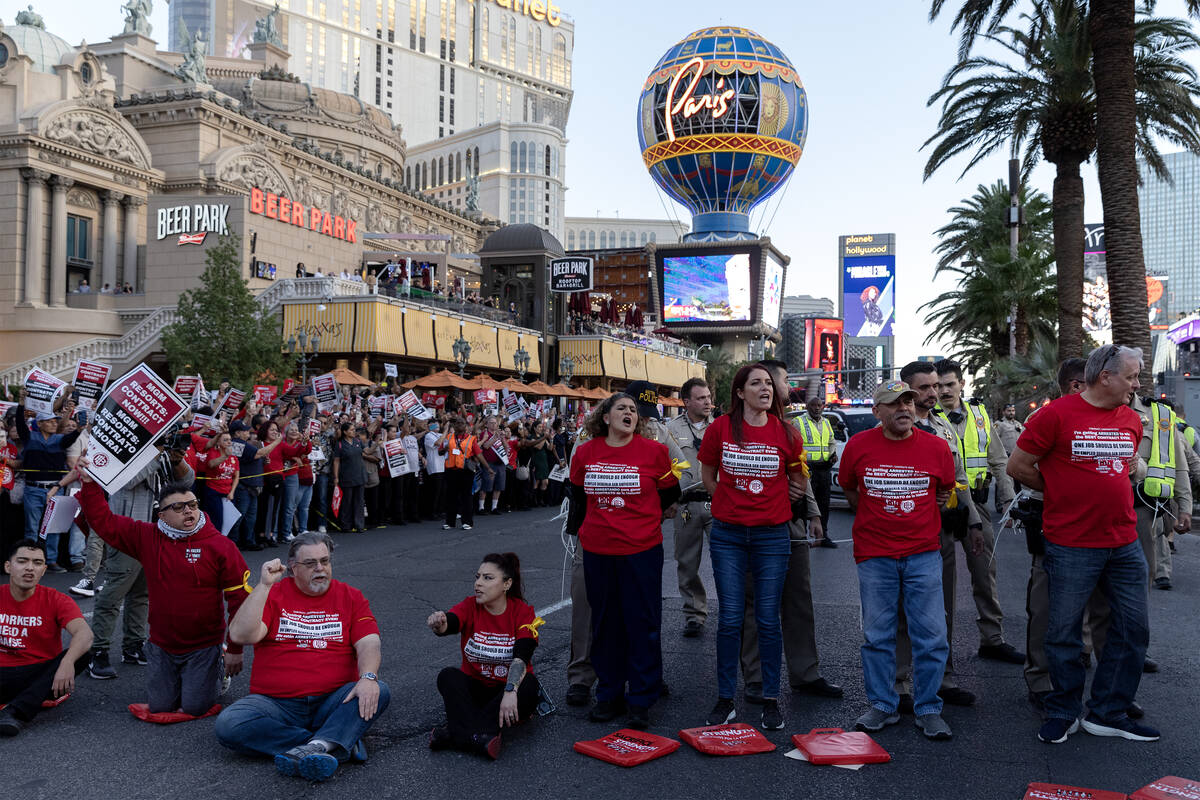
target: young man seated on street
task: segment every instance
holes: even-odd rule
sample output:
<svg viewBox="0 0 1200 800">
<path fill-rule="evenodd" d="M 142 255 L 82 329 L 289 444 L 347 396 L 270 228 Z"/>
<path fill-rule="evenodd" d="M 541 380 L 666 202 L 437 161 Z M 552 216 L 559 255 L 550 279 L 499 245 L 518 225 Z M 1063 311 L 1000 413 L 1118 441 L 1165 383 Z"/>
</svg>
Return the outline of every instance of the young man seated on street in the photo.
<svg viewBox="0 0 1200 800">
<path fill-rule="evenodd" d="M 77 605 L 69 596 L 39 584 L 47 569 L 45 546 L 37 539 L 24 539 L 16 543 L 4 564 L 4 570 L 10 576 L 8 586 L 0 590 L 0 704 L 8 704 L 0 713 L 0 736 L 15 736 L 38 714 L 44 701 L 63 697 L 73 691 L 76 676 L 85 669 L 93 635 Z M 63 651 L 61 636 L 64 629 L 70 634 L 70 646 Z"/>
<path fill-rule="evenodd" d="M 361 737 L 389 705 L 390 690 L 377 676 L 382 656 L 378 625 L 362 592 L 332 578 L 332 540 L 327 534 L 305 532 L 290 542 L 286 568 L 277 558 L 262 565 L 260 581 L 230 624 L 230 638 L 237 643 L 255 646 L 249 695 L 228 706 L 216 720 L 216 735 L 221 744 L 240 753 L 272 756 L 279 773 L 321 781 L 333 775 L 342 760 L 367 758 Z"/>
<path fill-rule="evenodd" d="M 223 665 L 225 676 L 233 677 L 242 670 L 242 646 L 230 643 L 224 653 L 226 606 L 231 619 L 249 594 L 246 584 L 249 572 L 237 545 L 219 533 L 200 509 L 195 494 L 183 483 L 169 483 L 159 491 L 157 524 L 113 514 L 102 490 L 82 468 L 78 470 L 83 488 L 79 495 L 83 513 L 92 531 L 106 542 L 141 563 L 148 591 L 150 632 L 145 651 L 147 662 L 148 711 L 152 714 L 180 711 L 194 717 L 204 715 L 215 703 L 221 689 Z"/>
</svg>

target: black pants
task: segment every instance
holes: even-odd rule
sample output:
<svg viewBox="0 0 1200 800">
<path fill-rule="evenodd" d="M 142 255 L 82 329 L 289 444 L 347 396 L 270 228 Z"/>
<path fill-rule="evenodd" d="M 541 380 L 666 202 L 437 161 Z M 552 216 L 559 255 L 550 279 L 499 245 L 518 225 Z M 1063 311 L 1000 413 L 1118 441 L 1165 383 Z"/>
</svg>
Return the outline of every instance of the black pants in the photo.
<svg viewBox="0 0 1200 800">
<path fill-rule="evenodd" d="M 365 528 L 364 517 L 364 485 L 356 486 L 341 486 L 342 498 L 338 516 L 339 524 L 343 532 Z"/>
<path fill-rule="evenodd" d="M 383 524 L 382 511 L 387 507 L 383 501 L 383 478 L 374 486 L 364 487 L 363 491 L 366 508 L 366 517 L 370 522 L 372 528 Z"/>
<path fill-rule="evenodd" d="M 503 685 L 486 683 L 472 678 L 457 667 L 447 667 L 438 674 L 437 686 L 445 705 L 448 729 L 456 745 L 461 748 L 469 748 L 475 743 L 474 736 L 490 738 L 500 734 L 499 710 L 503 695 Z M 525 722 L 533 713 L 538 705 L 539 684 L 534 674 L 526 674 L 517 690 L 518 719 Z"/>
<path fill-rule="evenodd" d="M 605 555 L 584 551 L 583 560 L 587 597 L 591 607 L 592 637 L 590 659 L 598 680 L 596 695 L 598 701 L 626 701 L 631 705 L 648 708 L 661 696 L 663 674 L 661 641 L 663 545 L 659 544 L 645 551 L 629 555 Z"/>
<path fill-rule="evenodd" d="M 54 677 L 66 652 L 62 651 L 52 659 L 32 664 L 8 667 L 0 667 L 0 704 L 6 704 L 16 718 L 24 722 L 29 722 L 42 710 L 41 703 L 50 698 Z M 87 667 L 88 659 L 84 657 L 77 660 L 75 664 L 75 675 L 80 675 Z"/>
<path fill-rule="evenodd" d="M 398 476 L 387 479 L 388 489 L 388 506 L 387 510 L 390 521 L 394 524 L 405 524 L 403 509 L 405 499 L 404 490 L 404 481 L 406 476 Z"/>
<path fill-rule="evenodd" d="M 403 513 L 405 518 L 415 522 L 419 520 L 418 509 L 418 498 L 420 491 L 420 487 L 417 473 L 411 472 L 400 477 L 403 487 Z"/>
<path fill-rule="evenodd" d="M 830 511 L 830 502 L 832 486 L 832 467 L 815 467 L 810 470 L 810 482 L 818 507 L 825 537 L 829 536 L 828 528 Z"/>
<path fill-rule="evenodd" d="M 446 505 L 445 524 L 454 527 L 456 523 L 456 515 L 461 514 L 463 525 L 473 525 L 474 504 L 471 491 L 474 477 L 473 473 L 464 468 L 447 468 L 445 472 L 446 498 Z"/>
<path fill-rule="evenodd" d="M 426 473 L 424 481 L 424 489 L 421 493 L 421 517 L 427 519 L 437 519 L 444 516 L 444 473 Z"/>
</svg>

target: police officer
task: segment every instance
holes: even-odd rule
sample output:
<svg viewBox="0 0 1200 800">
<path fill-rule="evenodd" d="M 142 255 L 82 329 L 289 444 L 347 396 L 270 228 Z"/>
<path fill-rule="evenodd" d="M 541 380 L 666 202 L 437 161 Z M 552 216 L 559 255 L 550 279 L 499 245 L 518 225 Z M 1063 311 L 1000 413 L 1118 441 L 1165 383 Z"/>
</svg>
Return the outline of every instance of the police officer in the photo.
<svg viewBox="0 0 1200 800">
<path fill-rule="evenodd" d="M 706 535 L 711 528 L 711 501 L 700 479 L 700 465 L 696 455 L 711 419 L 712 403 L 710 388 L 702 378 L 691 378 L 683 384 L 680 394 L 685 404 L 685 412 L 666 423 L 668 451 L 672 459 L 690 464 L 679 477 L 682 492 L 674 525 L 674 549 L 679 589 L 682 598 L 685 621 L 683 636 L 691 638 L 702 634 L 707 615 L 707 597 L 699 572 Z"/>
<path fill-rule="evenodd" d="M 1016 445 L 1017 440 L 1024 429 L 1024 425 L 1016 417 L 1016 408 L 1014 404 L 1010 403 L 1004 406 L 1001 418 L 994 423 L 993 430 L 995 436 L 999 439 L 1007 454 L 1011 455 Z"/>
<path fill-rule="evenodd" d="M 939 399 L 938 416 L 949 422 L 957 435 L 970 489 L 983 526 L 984 553 L 974 555 L 968 550 L 965 558 L 971 577 L 972 591 L 978 614 L 977 619 L 981 640 L 978 657 L 1015 664 L 1024 664 L 1025 655 L 1004 641 L 1002 629 L 1003 614 L 998 599 L 995 562 L 991 557 L 994 539 L 987 502 L 990 485 L 995 479 L 997 509 L 1007 506 L 1014 496 L 1012 479 L 1006 473 L 1007 455 L 1003 446 L 992 433 L 991 422 L 984 406 L 976 401 L 962 403 L 963 381 L 961 367 L 956 361 L 946 359 L 934 364 L 938 375 Z M 948 597 L 953 597 L 956 575 L 953 541 L 943 537 L 943 559 L 944 563 L 943 584 Z"/>
<path fill-rule="evenodd" d="M 803 437 L 806 460 L 810 470 L 810 483 L 819 509 L 824 534 L 819 543 L 821 547 L 836 548 L 837 544 L 829 537 L 829 519 L 832 484 L 832 469 L 836 460 L 833 428 L 831 423 L 823 414 L 826 402 L 819 392 L 805 401 L 806 412 L 794 418 L 793 422 L 800 430 Z"/>
<path fill-rule="evenodd" d="M 982 551 L 984 546 L 982 521 L 968 489 L 966 472 L 960 452 L 958 436 L 948 422 L 933 413 L 937 401 L 938 381 L 934 364 L 917 361 L 906 365 L 900 372 L 901 380 L 910 386 L 916 395 L 914 402 L 916 416 L 915 427 L 942 438 L 950 449 L 955 466 L 956 489 L 952 497 L 941 510 L 942 520 L 943 593 L 948 639 L 952 646 L 955 602 L 953 581 L 945 583 L 947 552 L 951 561 L 955 557 L 954 541 L 968 540 L 967 553 Z M 899 711 L 912 713 L 911 668 L 911 645 L 905 616 L 902 609 L 898 623 L 896 690 L 900 697 Z M 973 693 L 958 686 L 954 678 L 953 649 L 951 645 L 938 694 L 949 705 L 972 706 L 976 699 Z"/>
<path fill-rule="evenodd" d="M 1177 532 L 1185 533 L 1188 531 L 1181 531 L 1173 525 L 1168 526 L 1164 522 L 1165 534 L 1155 537 L 1155 568 L 1153 585 L 1159 589 L 1168 590 L 1172 588 L 1171 578 L 1172 574 L 1172 554 L 1175 549 L 1174 539 Z M 1200 455 L 1196 449 L 1197 436 L 1194 428 L 1176 412 L 1176 428 L 1182 438 L 1183 446 L 1177 448 L 1177 452 L 1181 451 L 1186 459 L 1191 482 L 1194 487 L 1200 479 Z M 1174 405 L 1164 399 L 1161 403 L 1173 409 Z"/>
<path fill-rule="evenodd" d="M 1178 417 L 1168 404 L 1141 398 L 1134 394 L 1128 404 L 1141 418 L 1143 429 L 1138 455 L 1146 461 L 1147 469 L 1145 480 L 1134 484 L 1135 506 L 1138 534 L 1148 566 L 1150 583 L 1159 588 L 1170 589 L 1169 549 L 1165 545 L 1167 535 L 1172 529 L 1176 532 L 1190 532 L 1192 501 L 1188 454 L 1193 452 L 1178 428 Z M 1166 553 L 1165 565 L 1161 569 L 1158 563 L 1160 550 Z M 1159 547 L 1160 538 L 1165 546 Z"/>
</svg>

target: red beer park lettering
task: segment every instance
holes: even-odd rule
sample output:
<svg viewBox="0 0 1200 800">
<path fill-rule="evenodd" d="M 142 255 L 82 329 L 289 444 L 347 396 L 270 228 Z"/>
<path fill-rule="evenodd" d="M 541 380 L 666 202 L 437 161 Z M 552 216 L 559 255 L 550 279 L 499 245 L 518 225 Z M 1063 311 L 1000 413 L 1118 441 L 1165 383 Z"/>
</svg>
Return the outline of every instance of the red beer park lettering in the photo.
<svg viewBox="0 0 1200 800">
<path fill-rule="evenodd" d="M 249 212 L 302 228 L 351 243 L 357 243 L 357 221 L 328 213 L 315 207 L 307 207 L 284 196 L 264 191 L 255 187 L 250 190 Z"/>
</svg>

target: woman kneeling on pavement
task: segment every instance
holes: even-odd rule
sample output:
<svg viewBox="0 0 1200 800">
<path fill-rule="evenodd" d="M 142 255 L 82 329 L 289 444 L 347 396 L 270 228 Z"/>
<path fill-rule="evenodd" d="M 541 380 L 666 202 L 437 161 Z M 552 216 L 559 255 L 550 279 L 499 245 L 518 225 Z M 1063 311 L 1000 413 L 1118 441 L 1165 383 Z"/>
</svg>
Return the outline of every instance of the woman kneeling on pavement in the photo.
<svg viewBox="0 0 1200 800">
<path fill-rule="evenodd" d="M 485 555 L 475 576 L 474 596 L 466 598 L 447 611 L 436 611 L 427 619 L 427 625 L 439 636 L 460 633 L 462 659 L 461 668 L 447 667 L 438 675 L 437 686 L 445 702 L 447 725 L 434 728 L 430 737 L 430 749 L 456 748 L 498 759 L 501 743 L 501 729 L 514 726 L 532 715 L 538 703 L 539 684 L 531 669 L 532 655 L 538 643 L 538 628 L 543 622 L 523 597 L 519 560 L 516 553 Z"/>
<path fill-rule="evenodd" d="M 629 725 L 643 729 L 649 725 L 649 707 L 664 693 L 660 636 L 662 610 L 661 589 L 663 562 L 663 540 L 661 522 L 664 511 L 680 497 L 679 483 L 665 446 L 639 434 L 642 424 L 635 398 L 620 392 L 603 401 L 585 423 L 590 439 L 575 450 L 571 464 L 568 533 L 579 536 L 592 624 L 591 662 L 597 676 L 596 703 L 589 715 L 593 721 L 606 722 L 620 716 L 628 705 Z"/>
</svg>

